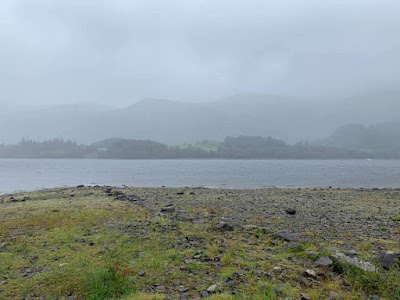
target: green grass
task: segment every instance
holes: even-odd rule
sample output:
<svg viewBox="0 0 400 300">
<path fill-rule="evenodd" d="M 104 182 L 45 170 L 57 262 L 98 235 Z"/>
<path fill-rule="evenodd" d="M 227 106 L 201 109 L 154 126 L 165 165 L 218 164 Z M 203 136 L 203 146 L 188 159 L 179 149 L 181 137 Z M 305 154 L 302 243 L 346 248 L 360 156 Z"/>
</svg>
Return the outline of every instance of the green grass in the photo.
<svg viewBox="0 0 400 300">
<path fill-rule="evenodd" d="M 298 280 L 304 272 L 304 267 L 293 261 L 314 260 L 323 255 L 328 255 L 325 249 L 329 245 L 317 243 L 304 243 L 296 249 L 282 250 L 286 243 L 260 231 L 248 232 L 244 231 L 224 232 L 214 230 L 214 223 L 195 224 L 154 215 L 146 209 L 128 202 L 117 201 L 105 196 L 101 189 L 85 188 L 81 189 L 59 189 L 24 194 L 33 200 L 16 203 L 0 203 L 0 244 L 7 243 L 0 253 L 0 299 L 14 299 L 42 297 L 49 299 L 68 299 L 71 295 L 81 299 L 163 299 L 165 295 L 157 294 L 156 285 L 164 285 L 172 295 L 173 299 L 179 299 L 179 294 L 171 282 L 178 278 L 192 296 L 214 284 L 218 285 L 220 292 L 209 299 L 267 299 L 298 299 L 301 291 L 307 291 L 313 299 L 324 299 L 329 291 L 335 291 L 344 299 L 360 299 L 361 291 L 371 294 L 379 293 L 385 299 L 400 299 L 398 287 L 400 283 L 400 273 L 398 269 L 368 273 L 345 265 L 334 277 L 327 273 L 316 280 L 310 279 L 311 286 L 302 286 Z M 365 241 L 358 250 L 367 257 L 371 253 L 372 241 Z M 234 296 L 225 285 L 226 278 L 233 278 L 237 283 L 233 289 L 239 291 Z M 282 273 L 273 275 L 273 269 L 276 265 L 282 268 Z M 350 288 L 343 288 L 343 280 L 350 282 Z M 234 274 L 239 270 L 246 270 L 241 277 Z M 201 258 L 193 261 L 193 257 L 199 253 Z M 390 246 L 398 251 L 395 243 Z M 144 276 L 138 275 L 141 271 L 145 272 Z M 170 189 L 166 193 L 177 192 Z"/>
<path fill-rule="evenodd" d="M 112 265 L 108 267 L 101 267 L 97 269 L 91 270 L 86 275 L 84 286 L 85 286 L 85 294 L 87 295 L 87 299 L 96 300 L 119 298 L 124 295 L 130 294 L 137 291 L 137 289 L 131 279 L 123 275 L 123 271 L 115 265 Z"/>
</svg>

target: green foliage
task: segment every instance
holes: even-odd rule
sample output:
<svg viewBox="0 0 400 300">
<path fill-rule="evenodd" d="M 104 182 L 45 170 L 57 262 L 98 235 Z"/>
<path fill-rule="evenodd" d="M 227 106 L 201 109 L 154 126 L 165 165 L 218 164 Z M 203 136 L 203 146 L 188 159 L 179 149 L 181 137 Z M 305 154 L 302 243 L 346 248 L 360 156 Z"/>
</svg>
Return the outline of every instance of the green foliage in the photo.
<svg viewBox="0 0 400 300">
<path fill-rule="evenodd" d="M 116 265 L 105 267 L 101 267 L 97 269 L 89 271 L 85 278 L 86 282 L 85 283 L 86 299 L 96 300 L 118 298 L 124 295 L 137 291 L 137 288 L 133 284 L 129 278 L 123 274 L 121 269 Z"/>
<path fill-rule="evenodd" d="M 115 159 L 163 159 L 196 158 L 250 159 L 254 158 L 265 159 L 276 159 L 290 158 L 294 159 L 321 158 L 366 158 L 369 154 L 362 152 L 331 147 L 313 146 L 306 143 L 299 143 L 295 145 L 288 145 L 284 141 L 276 139 L 270 137 L 266 138 L 260 137 L 241 136 L 237 137 L 228 137 L 221 143 L 204 141 L 194 145 L 174 146 L 169 146 L 149 140 L 109 139 L 95 143 L 89 146 L 82 145 L 78 145 L 74 142 L 57 139 L 40 142 L 28 140 L 24 140 L 16 145 L 0 145 L 0 158 L 92 158 Z"/>
</svg>

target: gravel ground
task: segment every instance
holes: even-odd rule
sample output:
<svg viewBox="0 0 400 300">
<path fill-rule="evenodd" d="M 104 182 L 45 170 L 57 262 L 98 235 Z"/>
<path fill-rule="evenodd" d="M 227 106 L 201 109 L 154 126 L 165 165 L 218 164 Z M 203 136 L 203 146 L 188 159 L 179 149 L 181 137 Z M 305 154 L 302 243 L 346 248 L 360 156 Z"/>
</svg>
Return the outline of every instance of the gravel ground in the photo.
<svg viewBox="0 0 400 300">
<path fill-rule="evenodd" d="M 400 190 L 382 189 L 366 190 L 312 189 L 282 189 L 240 190 L 208 189 L 200 188 L 170 189 L 166 188 L 152 189 L 132 189 L 128 188 L 121 190 L 126 194 L 132 194 L 139 198 L 142 204 L 159 212 L 163 206 L 173 205 L 177 211 L 183 210 L 196 222 L 224 221 L 244 225 L 255 225 L 265 227 L 272 231 L 287 230 L 317 239 L 326 240 L 338 240 L 345 244 L 356 244 L 365 240 L 371 240 L 377 243 L 382 240 L 400 243 L 400 221 L 397 220 L 400 215 Z M 296 211 L 290 213 L 290 209 Z M 111 192 L 110 196 L 115 197 Z"/>
</svg>

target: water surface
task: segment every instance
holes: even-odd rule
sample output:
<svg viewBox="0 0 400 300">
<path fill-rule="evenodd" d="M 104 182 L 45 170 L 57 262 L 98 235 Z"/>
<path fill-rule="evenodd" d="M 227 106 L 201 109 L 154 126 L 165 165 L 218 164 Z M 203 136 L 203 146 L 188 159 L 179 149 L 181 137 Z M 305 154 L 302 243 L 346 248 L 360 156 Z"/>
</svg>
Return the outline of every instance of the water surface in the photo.
<svg viewBox="0 0 400 300">
<path fill-rule="evenodd" d="M 167 186 L 172 187 L 199 187 L 249 188 L 278 187 L 326 187 L 330 186 L 343 188 L 400 187 L 400 160 L 88 160 L 60 159 L 56 160 L 46 159 L 41 160 L 33 159 L 0 159 L 0 193 L 9 193 L 22 190 L 32 190 L 55 187 L 70 186 L 81 184 L 118 185 L 153 187 Z"/>
</svg>

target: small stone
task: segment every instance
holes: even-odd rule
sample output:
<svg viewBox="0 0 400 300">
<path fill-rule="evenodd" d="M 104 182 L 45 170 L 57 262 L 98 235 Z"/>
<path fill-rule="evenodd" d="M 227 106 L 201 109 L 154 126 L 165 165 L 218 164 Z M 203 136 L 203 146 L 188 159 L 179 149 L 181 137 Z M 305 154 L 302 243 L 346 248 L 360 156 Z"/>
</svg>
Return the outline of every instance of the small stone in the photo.
<svg viewBox="0 0 400 300">
<path fill-rule="evenodd" d="M 181 280 L 179 279 L 174 279 L 172 282 L 173 285 L 175 286 L 179 286 L 181 284 Z"/>
<path fill-rule="evenodd" d="M 167 206 L 166 206 L 162 208 L 161 207 L 161 212 L 166 212 L 168 213 L 173 212 L 175 211 L 175 207 L 173 205 L 169 205 Z"/>
<path fill-rule="evenodd" d="M 200 295 L 201 293 L 201 298 L 208 298 L 209 297 L 209 293 L 206 291 L 201 291 Z"/>
<path fill-rule="evenodd" d="M 241 228 L 241 225 L 234 223 L 219 222 L 216 226 L 216 229 L 223 231 L 232 231 L 236 228 Z"/>
<path fill-rule="evenodd" d="M 333 261 L 328 257 L 321 257 L 317 259 L 314 263 L 317 267 L 328 267 L 332 265 L 333 263 Z"/>
<path fill-rule="evenodd" d="M 340 298 L 340 297 L 336 292 L 332 291 L 330 291 L 327 296 L 327 300 L 339 300 Z"/>
<path fill-rule="evenodd" d="M 288 250 L 296 250 L 301 248 L 303 246 L 299 243 L 295 242 L 290 242 L 286 244 L 286 245 L 281 249 L 285 251 Z"/>
<path fill-rule="evenodd" d="M 244 270 L 239 270 L 235 272 L 238 276 L 242 276 L 247 272 Z"/>
<path fill-rule="evenodd" d="M 211 285 L 211 286 L 207 288 L 207 292 L 210 293 L 215 293 L 217 290 L 218 287 L 215 283 L 214 285 Z"/>
<path fill-rule="evenodd" d="M 280 267 L 275 267 L 274 266 L 273 271 L 275 274 L 278 274 L 282 273 L 282 268 Z"/>
<path fill-rule="evenodd" d="M 276 233 L 275 232 L 275 236 L 289 242 L 294 241 L 298 242 L 302 241 L 301 235 L 297 233 L 292 233 L 288 231 L 281 231 Z"/>
<path fill-rule="evenodd" d="M 307 287 L 311 287 L 311 284 L 306 278 L 302 277 L 299 279 L 299 282 L 303 285 Z"/>
<path fill-rule="evenodd" d="M 345 254 L 350 257 L 354 257 L 353 258 L 358 256 L 358 254 L 356 250 L 354 249 L 353 249 L 346 251 Z"/>
<path fill-rule="evenodd" d="M 166 286 L 161 285 L 156 287 L 156 291 L 159 293 L 167 293 L 167 291 L 165 287 Z"/>
<path fill-rule="evenodd" d="M 142 276 L 146 276 L 144 275 L 146 274 L 144 270 L 141 271 L 137 274 L 142 277 Z"/>
<path fill-rule="evenodd" d="M 8 242 L 2 242 L 4 243 L 0 243 L 0 251 L 2 251 L 6 249 L 9 244 Z"/>
<path fill-rule="evenodd" d="M 181 286 L 178 288 L 178 292 L 183 293 L 187 292 L 189 289 L 187 287 Z"/>
<path fill-rule="evenodd" d="M 371 300 L 380 300 L 381 299 L 379 295 L 373 295 L 371 298 Z"/>
<path fill-rule="evenodd" d="M 129 264 L 133 265 L 136 264 L 136 260 L 131 260 L 130 259 Z"/>
<path fill-rule="evenodd" d="M 291 208 L 288 208 L 284 211 L 288 214 L 291 215 L 295 215 L 296 214 L 296 210 Z"/>
<path fill-rule="evenodd" d="M 316 278 L 317 276 L 317 274 L 314 270 L 310 269 L 306 269 L 304 273 L 306 273 L 304 274 L 310 277 Z"/>
<path fill-rule="evenodd" d="M 230 280 L 225 283 L 225 284 L 227 287 L 231 287 L 235 285 L 237 283 L 233 280 Z"/>
<path fill-rule="evenodd" d="M 301 295 L 301 300 L 311 300 L 311 296 L 307 293 L 306 292 L 302 292 Z"/>
</svg>

